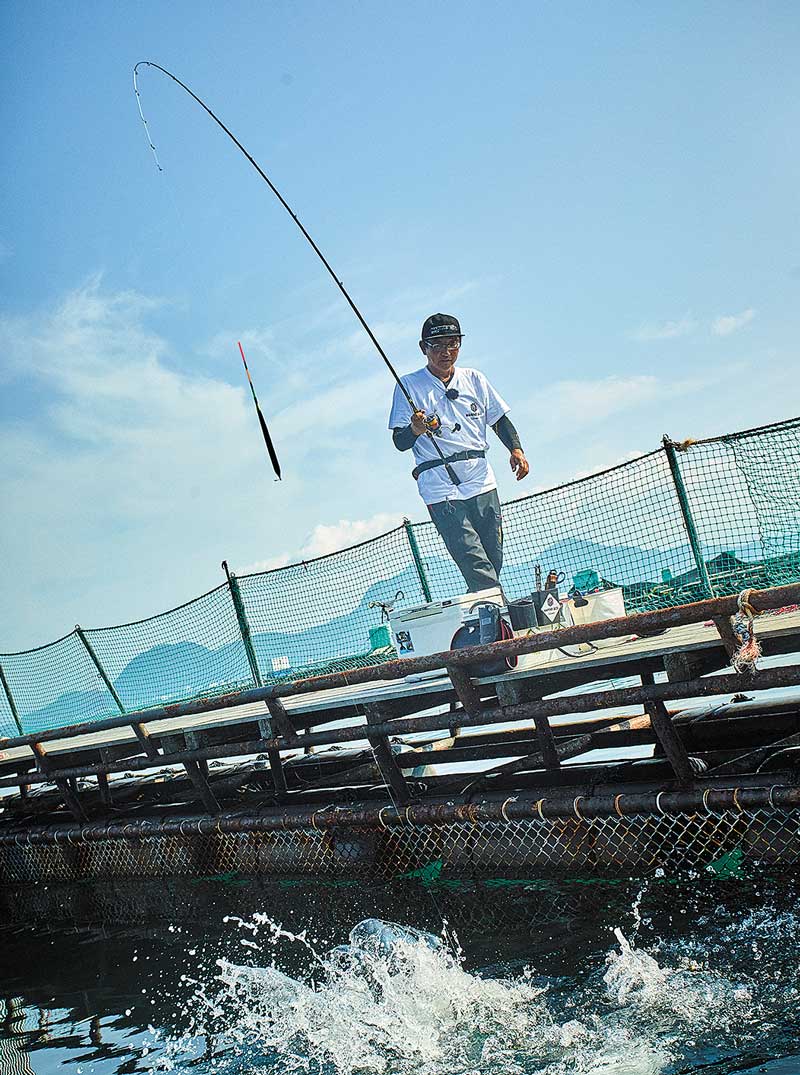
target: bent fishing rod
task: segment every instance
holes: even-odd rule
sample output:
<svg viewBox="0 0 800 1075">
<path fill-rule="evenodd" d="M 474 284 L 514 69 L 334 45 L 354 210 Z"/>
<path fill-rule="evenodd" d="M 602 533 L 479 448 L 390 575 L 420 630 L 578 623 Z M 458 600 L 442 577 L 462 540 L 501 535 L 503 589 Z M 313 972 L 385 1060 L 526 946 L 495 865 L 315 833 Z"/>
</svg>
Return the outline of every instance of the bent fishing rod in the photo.
<svg viewBox="0 0 800 1075">
<path fill-rule="evenodd" d="M 341 281 L 309 233 L 276 187 L 252 156 L 226 125 L 219 118 L 187 85 L 165 68 L 153 61 L 138 61 L 133 70 L 133 83 L 141 120 L 144 126 L 150 148 L 159 171 L 163 171 L 160 164 L 141 105 L 141 99 L 138 86 L 138 69 L 143 66 L 152 67 L 169 77 L 196 101 L 233 142 L 265 182 L 295 223 L 329 273 L 372 342 L 414 413 L 418 409 L 378 340 Z M 454 485 L 461 485 L 461 480 L 447 461 L 430 428 L 426 433 L 441 461 L 449 478 Z"/>
</svg>

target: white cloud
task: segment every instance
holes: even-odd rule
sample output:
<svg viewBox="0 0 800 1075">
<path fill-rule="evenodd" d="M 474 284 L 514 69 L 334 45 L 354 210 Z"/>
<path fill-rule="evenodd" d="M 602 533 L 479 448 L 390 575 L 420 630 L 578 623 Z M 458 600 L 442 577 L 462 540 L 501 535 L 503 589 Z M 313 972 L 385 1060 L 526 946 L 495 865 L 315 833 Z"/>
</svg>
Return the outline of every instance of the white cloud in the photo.
<svg viewBox="0 0 800 1075">
<path fill-rule="evenodd" d="M 616 467 L 625 463 L 631 462 L 647 454 L 647 452 L 638 450 L 632 450 L 619 457 L 612 461 L 596 465 L 590 468 L 577 471 L 569 481 L 580 480 Z"/>
<path fill-rule="evenodd" d="M 367 519 L 348 520 L 344 518 L 333 524 L 320 524 L 315 527 L 307 541 L 299 551 L 271 557 L 243 568 L 240 573 L 245 574 L 266 571 L 333 553 L 378 536 L 399 526 L 403 519 L 402 513 L 393 512 L 380 512 Z"/>
<path fill-rule="evenodd" d="M 309 394 L 294 401 L 278 413 L 270 424 L 278 437 L 287 442 L 291 441 L 303 452 L 320 449 L 323 435 L 368 421 L 375 422 L 376 409 L 380 411 L 381 425 L 385 427 L 388 418 L 391 387 L 387 388 L 387 373 L 378 371 L 363 377 L 339 383 L 313 395 Z M 339 449 L 346 450 L 348 444 L 340 442 Z"/>
<path fill-rule="evenodd" d="M 241 330 L 221 331 L 217 333 L 200 348 L 202 354 L 219 360 L 225 364 L 232 360 L 241 361 L 239 354 L 237 343 L 241 342 L 248 364 L 252 371 L 256 362 L 285 369 L 289 361 L 278 353 L 274 331 L 265 327 L 258 327 Z"/>
<path fill-rule="evenodd" d="M 151 616 L 218 583 L 220 559 L 272 567 L 298 557 L 311 558 L 397 526 L 401 514 L 381 511 L 387 503 L 412 513 L 420 509 L 405 467 L 398 465 L 386 426 L 393 384 L 378 355 L 358 355 L 348 343 L 354 330 L 348 321 L 302 337 L 288 336 L 269 324 L 219 334 L 198 351 L 179 348 L 151 328 L 147 318 L 165 302 L 130 291 L 114 292 L 98 274 L 51 306 L 31 314 L 0 317 L 3 390 L 15 400 L 0 419 L 0 502 L 7 507 L 7 523 L 0 531 L 0 607 L 15 610 L 0 622 L 0 651 L 18 650 L 56 638 L 77 622 L 94 627 Z M 273 483 L 236 347 L 241 338 L 287 481 Z M 386 320 L 375 325 L 393 341 L 410 331 L 414 343 L 419 326 Z M 355 518 L 327 524 L 319 521 L 339 519 L 345 502 Z M 196 361 L 224 351 L 219 363 Z M 277 376 L 269 364 L 286 365 Z"/>
<path fill-rule="evenodd" d="M 659 378 L 651 375 L 639 375 L 630 377 L 612 376 L 596 380 L 568 380 L 557 382 L 548 392 L 548 404 L 552 404 L 552 410 L 568 425 L 596 422 L 618 412 L 655 399 L 664 387 Z"/>
<path fill-rule="evenodd" d="M 371 326 L 375 336 L 392 361 L 391 351 L 402 345 L 412 348 L 412 355 L 416 349 L 420 326 L 414 321 L 409 319 L 402 321 L 381 321 Z M 363 329 L 359 326 L 351 332 L 343 343 L 343 349 L 351 355 L 371 358 L 383 365 L 383 361 L 373 343 Z"/>
<path fill-rule="evenodd" d="M 3 605 L 15 611 L 3 621 L 0 649 L 16 649 L 57 636 L 77 621 L 92 626 L 153 614 L 198 592 L 236 541 L 253 534 L 252 544 L 269 542 L 272 519 L 291 493 L 273 485 L 245 386 L 234 388 L 218 380 L 188 372 L 167 367 L 182 365 L 163 339 L 145 329 L 142 316 L 159 303 L 134 293 L 111 293 L 95 277 L 52 310 L 29 316 L 0 318 L 0 350 L 18 383 L 33 388 L 19 393 L 24 403 L 0 424 L 0 500 L 9 510 L 0 533 Z"/>
<path fill-rule="evenodd" d="M 679 319 L 644 324 L 629 334 L 631 338 L 640 342 L 647 342 L 667 340 L 681 337 L 691 334 L 697 326 L 697 322 L 688 314 Z"/>
<path fill-rule="evenodd" d="M 533 441 L 540 444 L 571 437 L 579 431 L 588 429 L 618 415 L 634 410 L 642 413 L 671 399 L 684 396 L 694 396 L 702 390 L 718 383 L 720 375 L 710 375 L 671 381 L 651 375 L 638 375 L 626 377 L 614 375 L 599 379 L 559 381 L 548 387 L 545 400 L 540 396 L 514 402 L 512 417 L 519 428 L 530 429 Z"/>
<path fill-rule="evenodd" d="M 668 382 L 652 375 L 638 375 L 630 377 L 611 376 L 596 380 L 575 380 L 557 382 L 547 396 L 554 404 L 554 410 L 573 426 L 593 424 L 614 414 L 670 396 L 680 395 L 699 386 L 702 380 Z"/>
<path fill-rule="evenodd" d="M 726 336 L 740 329 L 750 323 L 754 318 L 756 314 L 756 310 L 752 308 L 748 308 L 739 314 L 717 317 L 712 323 L 711 330 L 713 335 L 720 336 Z"/>
</svg>

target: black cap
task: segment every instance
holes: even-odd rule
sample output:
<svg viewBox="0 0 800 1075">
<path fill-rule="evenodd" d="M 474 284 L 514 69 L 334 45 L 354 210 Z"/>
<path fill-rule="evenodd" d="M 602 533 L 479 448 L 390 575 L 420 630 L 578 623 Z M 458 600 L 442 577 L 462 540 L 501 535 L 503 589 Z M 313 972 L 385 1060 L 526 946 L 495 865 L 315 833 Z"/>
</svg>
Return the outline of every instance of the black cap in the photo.
<svg viewBox="0 0 800 1075">
<path fill-rule="evenodd" d="M 422 327 L 421 338 L 423 342 L 427 340 L 447 336 L 462 336 L 458 320 L 452 315 L 440 313 L 436 313 L 427 318 Z"/>
</svg>

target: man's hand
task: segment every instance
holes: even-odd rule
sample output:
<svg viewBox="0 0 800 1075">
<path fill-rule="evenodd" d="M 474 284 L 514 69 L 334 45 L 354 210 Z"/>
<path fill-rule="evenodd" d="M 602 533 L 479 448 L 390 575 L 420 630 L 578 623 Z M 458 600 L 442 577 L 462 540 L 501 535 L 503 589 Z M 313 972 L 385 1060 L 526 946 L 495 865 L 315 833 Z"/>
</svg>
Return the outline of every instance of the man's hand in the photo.
<svg viewBox="0 0 800 1075">
<path fill-rule="evenodd" d="M 426 417 L 423 411 L 419 410 L 415 410 L 412 416 L 411 425 L 412 430 L 416 436 L 421 436 L 427 432 Z"/>
<path fill-rule="evenodd" d="M 516 481 L 522 480 L 529 472 L 529 464 L 522 449 L 515 449 L 511 452 L 510 459 L 510 464 L 511 468 L 516 474 Z"/>
</svg>

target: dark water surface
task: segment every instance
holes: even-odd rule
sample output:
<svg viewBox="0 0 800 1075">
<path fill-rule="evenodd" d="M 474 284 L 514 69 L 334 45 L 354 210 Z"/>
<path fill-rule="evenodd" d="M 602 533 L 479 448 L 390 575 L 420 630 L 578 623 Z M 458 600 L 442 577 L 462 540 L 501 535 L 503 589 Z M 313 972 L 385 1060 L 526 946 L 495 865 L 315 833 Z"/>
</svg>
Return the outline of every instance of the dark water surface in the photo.
<svg viewBox="0 0 800 1075">
<path fill-rule="evenodd" d="M 638 882 L 437 884 L 427 888 L 417 882 L 380 889 L 354 885 L 275 884 L 226 874 L 203 882 L 172 881 L 107 885 L 31 886 L 0 898 L 6 920 L 0 929 L 0 1075 L 105 1075 L 166 1070 L 204 1075 L 275 1073 L 417 1075 L 637 1075 L 752 1072 L 800 1075 L 800 918 L 797 913 L 798 877 Z M 399 926 L 442 934 L 442 915 L 449 923 L 444 946 Z M 24 912 L 25 923 L 7 920 Z"/>
</svg>

